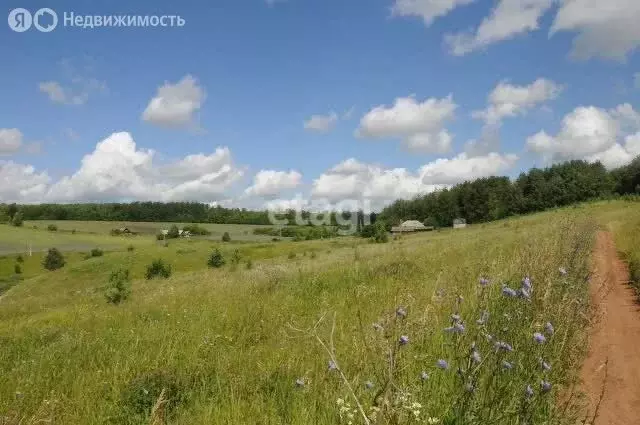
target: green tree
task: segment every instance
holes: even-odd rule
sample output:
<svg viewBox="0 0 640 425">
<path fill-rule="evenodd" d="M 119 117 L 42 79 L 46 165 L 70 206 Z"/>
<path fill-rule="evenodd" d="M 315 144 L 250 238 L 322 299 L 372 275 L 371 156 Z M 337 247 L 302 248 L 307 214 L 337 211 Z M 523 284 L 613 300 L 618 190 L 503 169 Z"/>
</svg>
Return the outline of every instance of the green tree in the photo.
<svg viewBox="0 0 640 425">
<path fill-rule="evenodd" d="M 14 214 L 12 219 L 11 224 L 16 227 L 22 227 L 23 225 L 23 216 L 22 212 L 19 211 Z"/>
<path fill-rule="evenodd" d="M 224 258 L 218 249 L 215 249 L 209 257 L 208 261 L 207 262 L 208 266 L 214 268 L 219 268 L 223 266 L 224 266 L 225 262 Z"/>
<path fill-rule="evenodd" d="M 131 291 L 130 275 L 129 270 L 121 269 L 111 273 L 105 295 L 108 302 L 114 304 L 119 304 L 129 298 Z"/>
<path fill-rule="evenodd" d="M 65 266 L 65 261 L 63 256 L 61 252 L 56 248 L 49 248 L 48 252 L 43 261 L 43 267 L 49 271 L 53 271 L 61 268 Z"/>
<path fill-rule="evenodd" d="M 18 211 L 18 207 L 14 202 L 7 207 L 7 213 L 11 221 L 13 220 L 14 216 Z"/>
<path fill-rule="evenodd" d="M 180 234 L 177 225 L 172 225 L 169 230 L 167 236 L 168 239 L 173 239 L 178 238 Z"/>
<path fill-rule="evenodd" d="M 228 232 L 224 232 L 223 236 L 222 237 L 222 241 L 225 242 L 230 242 L 231 240 L 231 238 Z"/>
</svg>

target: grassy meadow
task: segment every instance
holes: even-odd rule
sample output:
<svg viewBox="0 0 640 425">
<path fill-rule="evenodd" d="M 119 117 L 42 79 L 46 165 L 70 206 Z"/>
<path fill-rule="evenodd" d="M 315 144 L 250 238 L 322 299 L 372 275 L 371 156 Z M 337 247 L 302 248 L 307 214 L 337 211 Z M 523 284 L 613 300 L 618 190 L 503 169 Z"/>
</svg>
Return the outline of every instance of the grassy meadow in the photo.
<svg viewBox="0 0 640 425">
<path fill-rule="evenodd" d="M 63 250 L 68 264 L 53 273 L 42 269 L 43 252 L 24 258 L 22 279 L 0 297 L 0 423 L 111 424 L 448 424 L 574 424 L 582 401 L 574 386 L 587 341 L 589 257 L 596 230 L 609 227 L 623 248 L 634 244 L 625 228 L 640 225 L 640 203 L 610 202 L 584 205 L 480 225 L 405 236 L 381 245 L 352 237 L 300 242 L 242 241 L 231 233 L 232 243 L 201 239 L 173 240 L 166 247 L 152 237 L 156 230 L 134 237 L 106 236 L 115 223 L 57 222 L 59 230 L 76 229 L 76 233 L 46 232 L 44 223 L 25 223 L 25 228 L 0 227 L 0 245 L 19 244 L 26 239 Z M 110 273 L 122 267 L 131 271 L 132 291 L 129 299 L 118 305 L 106 303 L 105 292 Z M 146 266 L 159 257 L 173 267 L 169 279 L 144 279 Z M 16 262 L 16 253 L 0 258 L 0 278 L 9 278 Z M 218 270 L 207 267 L 207 256 L 218 247 L 228 263 Z M 108 247 L 103 256 L 86 258 L 86 247 Z M 84 247 L 74 254 L 62 247 L 75 242 Z M 240 260 L 234 265 L 229 261 L 234 255 Z"/>
</svg>

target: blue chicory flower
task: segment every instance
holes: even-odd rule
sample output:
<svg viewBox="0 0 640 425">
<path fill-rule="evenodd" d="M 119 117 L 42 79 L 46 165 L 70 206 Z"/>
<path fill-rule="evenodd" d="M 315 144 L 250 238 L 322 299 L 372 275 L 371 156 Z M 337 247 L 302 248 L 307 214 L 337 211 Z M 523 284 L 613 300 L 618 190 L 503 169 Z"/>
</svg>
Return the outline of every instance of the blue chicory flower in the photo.
<svg viewBox="0 0 640 425">
<path fill-rule="evenodd" d="M 405 345 L 409 343 L 409 337 L 405 335 L 402 335 L 399 339 L 399 344 L 401 345 Z"/>
<path fill-rule="evenodd" d="M 449 365 L 447 361 L 443 359 L 439 359 L 437 362 L 437 367 L 441 369 L 448 369 L 449 367 Z"/>
<path fill-rule="evenodd" d="M 550 383 L 546 381 L 542 380 L 541 383 L 541 390 L 544 392 L 548 392 L 550 391 L 552 387 L 551 383 Z"/>
<path fill-rule="evenodd" d="M 553 335 L 555 331 L 554 327 L 551 322 L 547 322 L 545 325 L 545 330 L 548 334 L 552 336 Z"/>
<path fill-rule="evenodd" d="M 538 332 L 537 332 L 533 334 L 533 338 L 537 343 L 542 344 L 546 342 L 546 340 L 545 336 Z"/>
</svg>

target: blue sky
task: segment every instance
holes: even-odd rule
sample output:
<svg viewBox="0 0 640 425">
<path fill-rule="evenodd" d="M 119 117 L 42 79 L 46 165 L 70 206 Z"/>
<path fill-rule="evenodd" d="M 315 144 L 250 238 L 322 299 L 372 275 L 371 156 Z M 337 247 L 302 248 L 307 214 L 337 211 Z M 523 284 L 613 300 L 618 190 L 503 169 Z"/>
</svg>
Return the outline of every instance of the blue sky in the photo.
<svg viewBox="0 0 640 425">
<path fill-rule="evenodd" d="M 446 0 L 353 0 L 349 1 L 281 0 L 269 5 L 265 0 L 182 1 L 178 3 L 163 0 L 152 3 L 69 1 L 49 2 L 61 21 L 53 32 L 13 32 L 8 25 L 0 26 L 2 65 L 0 76 L 0 201 L 24 202 L 157 199 L 174 200 L 185 199 L 252 207 L 325 199 L 332 203 L 347 199 L 370 198 L 377 208 L 398 197 L 406 198 L 469 178 L 494 174 L 515 176 L 522 170 L 572 158 L 603 161 L 609 167 L 621 165 L 640 152 L 640 73 L 638 53 L 640 8 L 634 0 L 611 0 L 594 7 L 586 0 Z M 80 15 L 180 15 L 187 23 L 182 27 L 82 29 L 62 26 L 64 12 Z M 42 4 L 29 0 L 10 1 L 4 11 L 20 7 L 35 12 Z M 492 121 L 475 113 L 492 107 L 498 112 Z M 468 147 L 472 138 L 488 142 L 481 150 Z"/>
</svg>

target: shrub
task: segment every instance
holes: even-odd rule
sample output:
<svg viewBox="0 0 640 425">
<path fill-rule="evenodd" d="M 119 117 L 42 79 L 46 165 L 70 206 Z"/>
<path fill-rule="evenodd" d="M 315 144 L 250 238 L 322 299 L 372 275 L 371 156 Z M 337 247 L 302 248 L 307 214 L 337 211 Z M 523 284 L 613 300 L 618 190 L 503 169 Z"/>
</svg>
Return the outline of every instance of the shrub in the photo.
<svg viewBox="0 0 640 425">
<path fill-rule="evenodd" d="M 246 263 L 246 269 L 248 270 L 252 269 L 253 265 L 252 260 L 250 259 L 248 259 Z"/>
<path fill-rule="evenodd" d="M 187 386 L 183 379 L 179 378 L 175 373 L 164 370 L 156 370 L 139 376 L 132 380 L 124 389 L 121 394 L 121 399 L 120 403 L 127 416 L 134 416 L 134 418 L 127 418 L 126 423 L 148 423 L 147 418 L 163 390 L 166 401 L 164 408 L 166 414 L 171 415 L 179 405 L 186 401 L 185 390 Z"/>
<path fill-rule="evenodd" d="M 291 251 L 290 253 L 289 251 L 288 258 L 289 259 L 295 259 L 296 257 L 296 256 L 295 252 Z"/>
<path fill-rule="evenodd" d="M 224 232 L 223 236 L 222 237 L 222 241 L 225 242 L 230 242 L 231 240 L 231 238 L 228 232 Z"/>
<path fill-rule="evenodd" d="M 23 263 L 24 261 L 24 260 L 22 255 L 18 255 L 16 258 L 16 261 L 19 263 Z"/>
<path fill-rule="evenodd" d="M 236 251 L 235 249 L 231 258 L 231 264 L 233 265 L 237 265 L 240 263 L 241 257 L 239 252 L 240 251 L 236 249 Z"/>
<path fill-rule="evenodd" d="M 175 239 L 179 237 L 180 235 L 177 225 L 172 225 L 170 228 L 166 237 L 168 239 Z"/>
<path fill-rule="evenodd" d="M 278 242 L 281 240 L 278 238 L 272 238 L 272 242 Z"/>
<path fill-rule="evenodd" d="M 62 268 L 65 264 L 64 258 L 62 254 L 59 250 L 55 248 L 49 249 L 47 254 L 43 261 L 43 265 L 46 270 L 53 271 Z"/>
<path fill-rule="evenodd" d="M 90 253 L 91 257 L 100 257 L 104 255 L 104 251 L 98 248 L 93 248 Z"/>
<path fill-rule="evenodd" d="M 76 233 L 76 229 L 72 229 L 71 233 L 75 235 Z"/>
<path fill-rule="evenodd" d="M 190 225 L 185 225 L 183 228 L 184 231 L 188 231 L 189 232 L 193 235 L 200 235 L 204 236 L 212 234 L 209 230 L 203 227 L 196 224 L 188 224 Z"/>
<path fill-rule="evenodd" d="M 129 252 L 133 252 L 135 249 L 136 248 L 132 245 L 130 245 L 127 247 L 127 251 Z"/>
<path fill-rule="evenodd" d="M 156 240 L 161 241 L 165 239 L 165 237 L 162 233 L 158 233 L 156 236 Z"/>
<path fill-rule="evenodd" d="M 14 267 L 14 273 L 17 274 L 22 274 L 22 268 L 20 264 L 15 264 Z"/>
<path fill-rule="evenodd" d="M 369 238 L 374 237 L 375 233 L 375 227 L 372 225 L 367 225 L 363 226 L 360 232 L 360 235 L 364 238 Z"/>
<path fill-rule="evenodd" d="M 388 235 L 387 230 L 385 224 L 381 221 L 377 221 L 375 225 L 374 224 L 375 230 L 374 239 L 376 243 L 384 243 L 388 242 Z"/>
<path fill-rule="evenodd" d="M 161 259 L 157 259 L 152 262 L 147 268 L 145 275 L 146 280 L 150 280 L 156 277 L 167 278 L 171 277 L 171 266 L 167 264 Z"/>
<path fill-rule="evenodd" d="M 108 302 L 114 304 L 118 304 L 125 300 L 130 296 L 131 292 L 130 275 L 128 270 L 121 269 L 111 273 L 106 293 L 105 295 Z"/>
<path fill-rule="evenodd" d="M 22 227 L 23 225 L 23 216 L 22 212 L 16 212 L 11 221 L 11 224 L 16 227 Z"/>
<path fill-rule="evenodd" d="M 219 268 L 223 266 L 224 266 L 225 262 L 224 258 L 218 249 L 215 249 L 210 256 L 207 263 L 209 267 L 215 268 Z"/>
<path fill-rule="evenodd" d="M 312 251 L 310 257 L 312 259 L 318 258 L 317 257 L 317 255 L 315 251 Z"/>
<path fill-rule="evenodd" d="M 47 230 L 50 231 L 57 231 L 58 229 L 57 225 L 53 224 L 49 224 L 47 227 Z"/>
</svg>

